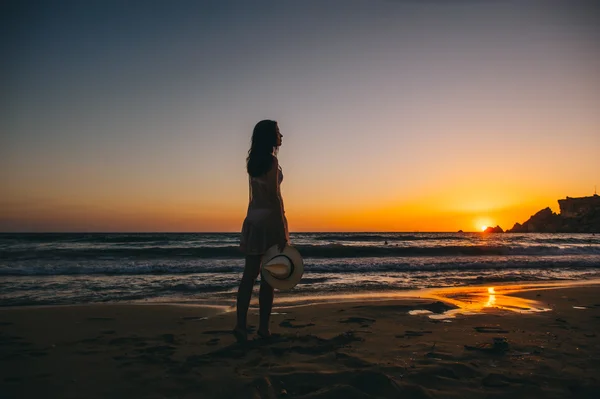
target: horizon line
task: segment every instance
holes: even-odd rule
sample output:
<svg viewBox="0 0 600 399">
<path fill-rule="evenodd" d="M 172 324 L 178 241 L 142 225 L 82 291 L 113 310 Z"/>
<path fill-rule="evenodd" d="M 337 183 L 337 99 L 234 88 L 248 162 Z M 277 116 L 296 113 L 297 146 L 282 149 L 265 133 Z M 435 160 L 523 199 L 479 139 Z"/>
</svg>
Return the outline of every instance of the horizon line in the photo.
<svg viewBox="0 0 600 399">
<path fill-rule="evenodd" d="M 225 231 L 0 231 L 0 234 L 241 234 L 241 232 Z M 483 231 L 475 230 L 447 231 L 378 231 L 374 230 L 370 231 L 335 231 L 302 231 L 290 232 L 290 234 L 371 234 L 375 233 L 394 234 L 416 233 L 423 234 L 431 234 L 462 233 L 484 233 Z"/>
</svg>

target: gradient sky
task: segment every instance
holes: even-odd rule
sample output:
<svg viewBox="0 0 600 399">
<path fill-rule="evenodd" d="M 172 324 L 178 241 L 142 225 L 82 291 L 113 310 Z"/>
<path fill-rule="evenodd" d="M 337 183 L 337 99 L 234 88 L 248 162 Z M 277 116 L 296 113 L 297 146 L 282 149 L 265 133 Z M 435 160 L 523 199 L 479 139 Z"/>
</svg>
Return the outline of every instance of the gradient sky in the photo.
<svg viewBox="0 0 600 399">
<path fill-rule="evenodd" d="M 445 1 L 342 0 L 338 1 L 162 1 L 12 1 L 2 3 L 0 62 L 0 231 L 240 231 L 249 198 L 245 161 L 253 125 L 263 118 L 276 119 L 284 136 L 279 156 L 285 177 L 282 188 L 290 231 L 472 231 L 491 224 L 509 228 L 547 206 L 558 212 L 557 198 L 590 195 L 600 182 L 600 15 L 593 2 Z"/>
</svg>

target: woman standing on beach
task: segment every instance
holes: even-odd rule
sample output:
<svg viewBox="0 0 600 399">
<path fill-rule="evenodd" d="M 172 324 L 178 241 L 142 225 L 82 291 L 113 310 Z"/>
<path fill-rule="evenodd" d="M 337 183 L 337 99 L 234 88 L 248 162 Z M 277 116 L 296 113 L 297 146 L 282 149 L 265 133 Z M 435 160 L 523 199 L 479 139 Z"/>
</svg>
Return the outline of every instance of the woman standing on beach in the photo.
<svg viewBox="0 0 600 399">
<path fill-rule="evenodd" d="M 281 251 L 287 244 L 289 240 L 289 232 L 280 190 L 283 175 L 277 159 L 277 153 L 283 139 L 276 121 L 268 120 L 263 120 L 255 125 L 252 136 L 251 145 L 247 158 L 247 170 L 249 177 L 249 202 L 247 215 L 243 223 L 240 247 L 245 254 L 245 266 L 243 276 L 237 293 L 237 323 L 234 329 L 234 333 L 238 341 L 247 341 L 247 314 L 254 283 L 260 271 L 262 255 L 272 246 L 277 245 Z M 262 337 L 270 337 L 269 323 L 274 294 L 273 288 L 261 278 L 259 297 L 260 319 L 257 334 Z"/>
</svg>

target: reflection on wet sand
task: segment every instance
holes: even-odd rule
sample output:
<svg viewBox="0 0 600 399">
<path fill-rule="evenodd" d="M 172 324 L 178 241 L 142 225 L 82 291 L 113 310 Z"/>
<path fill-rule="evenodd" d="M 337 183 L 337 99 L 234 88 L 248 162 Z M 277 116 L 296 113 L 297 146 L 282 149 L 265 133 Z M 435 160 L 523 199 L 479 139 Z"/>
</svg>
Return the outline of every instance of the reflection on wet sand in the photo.
<svg viewBox="0 0 600 399">
<path fill-rule="evenodd" d="M 497 309 L 520 313 L 528 313 L 541 312 L 551 310 L 538 301 L 508 295 L 512 293 L 525 291 L 526 287 L 518 286 L 489 287 L 461 287 L 429 290 L 424 296 L 444 302 L 456 306 L 456 309 L 449 310 L 441 314 L 432 314 L 428 316 L 431 318 L 451 318 L 458 314 L 468 315 L 491 311 Z"/>
<path fill-rule="evenodd" d="M 580 286 L 591 286 L 600 285 L 600 279 L 583 281 L 566 281 L 488 286 L 473 286 L 438 288 L 411 290 L 382 291 L 363 293 L 349 293 L 314 295 L 290 295 L 277 298 L 277 309 L 311 305 L 320 303 L 365 302 L 397 300 L 417 300 L 421 302 L 434 299 L 456 308 L 440 313 L 435 313 L 415 305 L 414 310 L 409 311 L 410 315 L 427 314 L 430 318 L 439 319 L 445 319 L 454 317 L 458 314 L 469 315 L 500 310 L 526 314 L 547 311 L 551 310 L 538 301 L 518 297 L 517 294 L 522 292 L 566 288 Z M 253 300 L 253 305 L 257 307 L 257 300 Z M 232 306 L 229 311 L 234 311 L 236 307 Z"/>
</svg>

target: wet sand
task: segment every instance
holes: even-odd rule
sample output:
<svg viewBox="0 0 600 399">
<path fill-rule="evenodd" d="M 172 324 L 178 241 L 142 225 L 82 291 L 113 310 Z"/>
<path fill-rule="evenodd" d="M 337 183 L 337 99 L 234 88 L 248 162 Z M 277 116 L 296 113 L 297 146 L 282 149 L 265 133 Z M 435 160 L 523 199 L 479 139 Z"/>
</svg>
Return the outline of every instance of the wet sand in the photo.
<svg viewBox="0 0 600 399">
<path fill-rule="evenodd" d="M 411 294 L 374 301 L 377 295 L 334 302 L 276 308 L 272 317 L 272 331 L 281 335 L 266 341 L 251 333 L 249 343 L 238 345 L 230 331 L 236 315 L 227 309 L 200 306 L 109 304 L 75 306 L 0 308 L 0 398 L 339 398 L 566 398 L 595 398 L 600 388 L 600 285 L 561 288 L 551 285 L 530 287 L 505 285 L 422 291 L 419 298 L 410 298 Z M 258 317 L 256 309 L 251 309 L 248 319 L 255 330 Z"/>
</svg>

